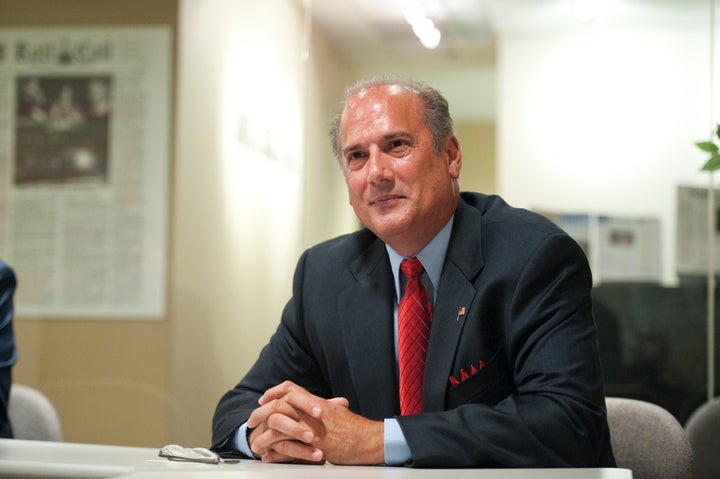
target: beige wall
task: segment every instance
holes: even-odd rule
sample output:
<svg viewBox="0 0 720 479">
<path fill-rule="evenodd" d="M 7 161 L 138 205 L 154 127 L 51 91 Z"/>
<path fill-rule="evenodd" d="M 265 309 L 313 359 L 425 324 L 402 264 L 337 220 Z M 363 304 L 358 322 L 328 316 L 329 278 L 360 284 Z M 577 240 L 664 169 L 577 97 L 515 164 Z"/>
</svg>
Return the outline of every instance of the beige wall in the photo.
<svg viewBox="0 0 720 479">
<path fill-rule="evenodd" d="M 463 163 L 460 182 L 462 191 L 475 191 L 490 194 L 497 194 L 496 181 L 495 156 L 496 152 L 495 124 L 491 122 L 467 122 L 455 122 L 456 135 L 460 141 L 463 154 Z"/>
<path fill-rule="evenodd" d="M 339 234 L 357 229 L 359 223 L 348 202 L 345 184 L 339 166 L 333 156 L 330 146 L 328 134 L 328 126 L 344 93 L 344 86 L 356 79 L 357 74 L 353 66 L 344 62 L 343 58 L 325 38 L 323 32 L 316 29 L 313 33 L 312 53 L 308 73 L 308 138 L 304 180 L 303 245 L 309 246 Z"/>
<path fill-rule="evenodd" d="M 310 58 L 305 62 L 300 52 L 307 38 L 301 2 L 282 0 L 123 0 L 0 0 L 0 25 L 166 24 L 176 29 L 176 85 L 171 166 L 171 182 L 167 316 L 160 321 L 17 318 L 16 329 L 20 356 L 14 379 L 42 390 L 56 404 L 67 441 L 157 447 L 171 442 L 195 446 L 209 444 L 211 415 L 220 396 L 246 372 L 278 323 L 281 310 L 290 295 L 291 276 L 301 249 L 324 239 L 356 228 L 357 222 L 347 201 L 344 183 L 329 149 L 326 128 L 346 83 L 355 79 L 357 69 L 345 62 L 319 30 L 312 33 Z M 271 94 L 260 107 L 285 121 L 295 121 L 302 140 L 297 148 L 299 165 L 287 168 L 263 161 L 224 131 L 248 101 L 244 94 L 261 95 L 251 87 L 255 80 L 284 95 L 299 109 L 296 119 L 283 105 L 273 106 Z M 462 187 L 494 192 L 494 127 L 483 124 L 458 124 L 465 157 Z M 280 216 L 290 217 L 288 224 L 278 225 Z M 260 64 L 259 57 L 270 58 L 270 63 Z"/>
</svg>

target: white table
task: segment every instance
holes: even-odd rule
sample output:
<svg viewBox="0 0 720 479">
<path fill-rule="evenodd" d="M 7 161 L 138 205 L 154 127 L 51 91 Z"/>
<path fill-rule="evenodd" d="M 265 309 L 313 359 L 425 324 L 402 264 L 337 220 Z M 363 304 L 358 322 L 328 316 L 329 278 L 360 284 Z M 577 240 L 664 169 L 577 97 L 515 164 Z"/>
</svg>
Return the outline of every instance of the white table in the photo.
<svg viewBox="0 0 720 479">
<path fill-rule="evenodd" d="M 158 457 L 159 449 L 51 442 L 0 439 L 0 478 L 81 478 L 172 479 L 228 478 L 257 479 L 318 479 L 329 478 L 356 479 L 467 479 L 632 479 L 632 473 L 626 469 L 601 468 L 597 469 L 414 469 L 398 467 L 268 464 L 247 460 L 219 465 L 177 462 Z"/>
</svg>

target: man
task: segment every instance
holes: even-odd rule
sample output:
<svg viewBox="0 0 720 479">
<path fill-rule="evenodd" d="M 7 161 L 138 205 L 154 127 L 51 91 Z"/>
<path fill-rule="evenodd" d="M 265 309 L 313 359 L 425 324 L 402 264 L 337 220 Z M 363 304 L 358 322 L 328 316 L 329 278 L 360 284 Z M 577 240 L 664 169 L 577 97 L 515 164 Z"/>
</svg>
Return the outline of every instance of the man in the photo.
<svg viewBox="0 0 720 479">
<path fill-rule="evenodd" d="M 8 407 L 9 395 L 12 379 L 11 370 L 17 359 L 17 353 L 14 340 L 13 321 L 13 296 L 16 284 L 14 272 L 8 265 L 0 260 L 0 438 L 13 438 L 12 429 L 8 419 Z"/>
<path fill-rule="evenodd" d="M 431 87 L 404 80 L 376 78 L 352 86 L 332 126 L 333 148 L 341 165 L 353 210 L 366 228 L 312 247 L 302 255 L 294 275 L 293 296 L 284 309 L 279 327 L 246 377 L 220 400 L 213 421 L 213 449 L 220 451 L 242 451 L 268 462 L 300 461 L 345 464 L 383 464 L 423 467 L 580 467 L 613 466 L 590 298 L 591 276 L 583 251 L 570 237 L 541 216 L 508 206 L 500 197 L 458 192 L 462 155 L 445 99 Z M 423 292 L 420 315 L 432 315 L 420 378 L 422 399 L 417 410 L 401 415 L 401 397 L 405 382 L 401 360 L 406 274 L 399 271 L 404 258 L 418 258 L 423 268 Z"/>
</svg>

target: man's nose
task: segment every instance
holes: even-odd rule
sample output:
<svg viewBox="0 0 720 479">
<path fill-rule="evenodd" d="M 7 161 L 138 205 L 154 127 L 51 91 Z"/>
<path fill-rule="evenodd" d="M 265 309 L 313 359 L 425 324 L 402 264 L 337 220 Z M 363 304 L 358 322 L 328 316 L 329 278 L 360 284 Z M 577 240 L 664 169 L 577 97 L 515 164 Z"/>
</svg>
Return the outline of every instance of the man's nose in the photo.
<svg viewBox="0 0 720 479">
<path fill-rule="evenodd" d="M 392 173 L 390 159 L 387 155 L 378 148 L 370 148 L 368 163 L 369 161 L 368 178 L 368 182 L 373 183 L 378 183 L 392 179 Z"/>
</svg>

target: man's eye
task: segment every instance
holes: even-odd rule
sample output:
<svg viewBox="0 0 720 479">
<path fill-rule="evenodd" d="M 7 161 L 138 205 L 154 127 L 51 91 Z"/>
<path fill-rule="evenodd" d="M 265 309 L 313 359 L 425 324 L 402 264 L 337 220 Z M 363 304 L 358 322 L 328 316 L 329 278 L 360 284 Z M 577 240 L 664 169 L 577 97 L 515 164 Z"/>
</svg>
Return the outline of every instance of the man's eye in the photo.
<svg viewBox="0 0 720 479">
<path fill-rule="evenodd" d="M 388 144 L 388 153 L 394 155 L 403 155 L 407 154 L 410 148 L 410 144 L 406 140 L 402 139 L 393 139 Z"/>
<path fill-rule="evenodd" d="M 352 152 L 347 155 L 345 160 L 346 164 L 349 168 L 357 168 L 362 162 L 362 160 L 367 156 L 362 152 Z"/>
</svg>

